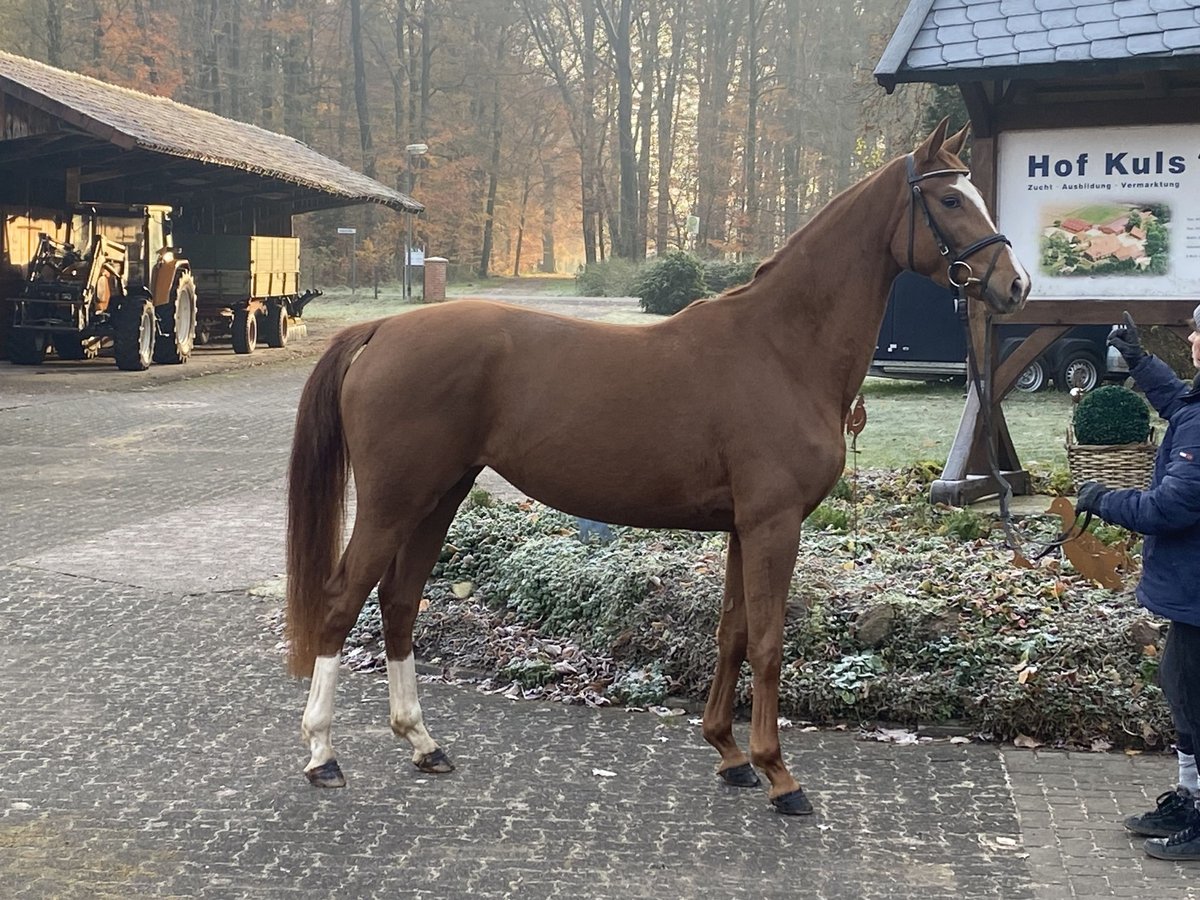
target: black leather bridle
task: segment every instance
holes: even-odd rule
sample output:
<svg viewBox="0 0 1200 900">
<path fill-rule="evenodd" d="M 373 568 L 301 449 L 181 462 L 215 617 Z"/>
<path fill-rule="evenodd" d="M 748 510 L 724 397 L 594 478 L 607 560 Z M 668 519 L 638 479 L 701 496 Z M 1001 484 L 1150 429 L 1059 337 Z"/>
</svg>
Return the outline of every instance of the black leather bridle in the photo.
<svg viewBox="0 0 1200 900">
<path fill-rule="evenodd" d="M 908 250 L 908 269 L 914 271 L 914 251 L 916 216 L 916 209 L 919 204 L 941 255 L 950 259 L 947 271 L 947 277 L 960 303 L 964 300 L 967 286 L 976 282 L 985 290 L 1004 246 L 1011 246 L 1011 242 L 1004 234 L 997 232 L 974 241 L 960 250 L 956 250 L 933 216 L 926 198 L 920 186 L 922 182 L 931 178 L 964 175 L 969 177 L 970 171 L 964 168 L 940 169 L 918 174 L 916 170 L 914 154 L 906 155 L 907 179 L 910 190 Z M 976 279 L 967 259 L 979 251 L 993 244 L 997 245 L 982 279 Z"/>
</svg>

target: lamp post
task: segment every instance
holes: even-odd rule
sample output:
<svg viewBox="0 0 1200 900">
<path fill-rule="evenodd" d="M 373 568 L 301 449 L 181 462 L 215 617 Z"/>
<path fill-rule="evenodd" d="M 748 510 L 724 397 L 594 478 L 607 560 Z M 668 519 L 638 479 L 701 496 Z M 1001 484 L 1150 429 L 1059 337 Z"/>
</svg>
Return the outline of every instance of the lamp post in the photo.
<svg viewBox="0 0 1200 900">
<path fill-rule="evenodd" d="M 406 300 L 411 299 L 412 289 L 412 263 L 413 223 L 414 213 L 409 212 L 405 256 L 404 285 L 404 295 Z M 415 158 L 428 153 L 428 145 L 424 143 L 412 143 L 405 147 L 408 165 L 408 192 L 410 196 L 415 188 Z"/>
</svg>

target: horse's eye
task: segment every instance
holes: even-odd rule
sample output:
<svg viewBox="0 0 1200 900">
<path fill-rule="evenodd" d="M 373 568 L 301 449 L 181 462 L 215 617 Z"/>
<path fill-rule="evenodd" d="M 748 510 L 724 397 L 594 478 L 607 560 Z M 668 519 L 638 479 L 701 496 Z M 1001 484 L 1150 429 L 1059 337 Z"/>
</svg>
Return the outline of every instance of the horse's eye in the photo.
<svg viewBox="0 0 1200 900">
<path fill-rule="evenodd" d="M 960 201 L 958 197 L 954 195 L 948 195 L 943 197 L 941 201 L 944 206 L 948 208 L 958 208 L 960 205 Z"/>
</svg>

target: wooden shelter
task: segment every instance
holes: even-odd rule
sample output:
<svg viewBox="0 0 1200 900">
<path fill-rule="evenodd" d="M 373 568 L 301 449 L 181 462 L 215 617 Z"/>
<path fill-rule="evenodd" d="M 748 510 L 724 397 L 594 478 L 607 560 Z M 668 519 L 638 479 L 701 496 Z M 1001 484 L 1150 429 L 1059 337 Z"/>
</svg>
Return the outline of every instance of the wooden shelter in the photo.
<svg viewBox="0 0 1200 900">
<path fill-rule="evenodd" d="M 163 98 L 120 87 L 0 51 L 0 173 L 0 204 L 55 208 L 89 202 L 160 203 L 183 208 L 189 230 L 201 233 L 290 235 L 292 215 L 320 209 L 371 202 L 412 214 L 423 210 L 422 204 L 288 137 Z"/>
<path fill-rule="evenodd" d="M 1031 271 L 1035 288 L 1025 309 L 1004 320 L 1040 326 L 1003 364 L 988 360 L 993 395 L 992 434 L 986 434 L 979 398 L 973 388 L 941 480 L 934 484 L 932 500 L 960 505 L 998 491 L 988 461 L 988 441 L 994 441 L 1000 469 L 1018 493 L 1028 493 L 1028 478 L 1021 468 L 999 403 L 1023 370 L 1072 325 L 1117 323 L 1129 308 L 1140 325 L 1181 326 L 1200 299 L 1200 43 L 1200 2 L 1167 0 L 911 0 L 875 71 L 876 80 L 889 92 L 904 81 L 958 85 L 970 115 L 974 134 L 971 162 L 973 178 Z M 1159 242 L 1140 254 L 1134 229 L 1143 218 L 1161 224 Z M 981 353 L 991 320 L 973 308 L 969 323 L 973 346 Z M 1073 239 L 1070 228 L 1095 227 L 1096 246 Z M 1128 228 L 1130 251 L 1116 244 L 1111 234 Z M 1117 207 L 1136 215 L 1134 226 L 1112 214 Z"/>
</svg>

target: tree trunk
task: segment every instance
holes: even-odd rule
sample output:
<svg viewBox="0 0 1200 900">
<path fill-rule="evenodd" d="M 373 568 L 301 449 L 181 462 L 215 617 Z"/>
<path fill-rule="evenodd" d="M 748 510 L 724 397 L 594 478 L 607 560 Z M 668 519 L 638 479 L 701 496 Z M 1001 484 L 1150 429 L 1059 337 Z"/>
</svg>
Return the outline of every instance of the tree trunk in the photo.
<svg viewBox="0 0 1200 900">
<path fill-rule="evenodd" d="M 367 85 L 363 47 L 361 0 L 349 0 L 351 17 L 350 38 L 353 59 L 355 104 L 358 116 L 360 143 L 364 173 L 370 177 L 375 178 L 376 166 L 375 156 L 372 144 L 370 115 L 367 94 Z"/>
<path fill-rule="evenodd" d="M 61 0 L 46 0 L 46 17 L 45 22 L 46 28 L 47 62 L 51 65 L 57 67 L 63 67 L 63 25 Z"/>
<path fill-rule="evenodd" d="M 617 85 L 617 127 L 619 174 L 619 184 L 614 236 L 614 254 L 620 258 L 637 259 L 636 249 L 638 229 L 637 218 L 640 207 L 638 200 L 638 171 L 633 131 L 632 112 L 633 84 L 631 50 L 631 0 L 615 0 L 617 7 L 612 14 L 602 1 L 597 4 L 607 32 L 612 53 Z"/>
<path fill-rule="evenodd" d="M 657 103 L 657 131 L 659 158 L 656 213 L 655 244 L 657 254 L 661 256 L 667 251 L 670 239 L 669 232 L 671 195 L 670 191 L 674 154 L 674 129 L 677 80 L 682 60 L 684 32 L 682 9 L 676 5 L 671 22 L 671 51 L 666 70 L 660 77 L 661 86 Z"/>
<path fill-rule="evenodd" d="M 492 81 L 492 104 L 491 149 L 488 184 L 480 259 L 478 270 L 479 277 L 486 278 L 489 274 L 494 235 L 494 222 L 501 156 L 501 142 L 502 132 L 500 79 L 496 76 Z M 502 34 L 496 49 L 497 76 L 503 59 L 505 39 Z"/>
<path fill-rule="evenodd" d="M 760 102 L 758 29 L 759 19 L 757 0 L 748 0 L 748 36 L 745 46 L 744 76 L 747 84 L 747 118 L 744 153 L 744 197 L 740 257 L 745 258 L 746 251 L 753 247 L 757 235 L 758 203 L 758 174 L 757 170 L 758 108 Z"/>
<path fill-rule="evenodd" d="M 555 195 L 556 191 L 556 177 L 550 162 L 544 161 L 542 165 L 543 173 L 542 196 L 543 219 L 542 226 L 542 257 L 539 270 L 544 273 L 554 273 L 557 269 L 555 254 L 555 237 L 554 228 L 556 217 Z"/>
</svg>

